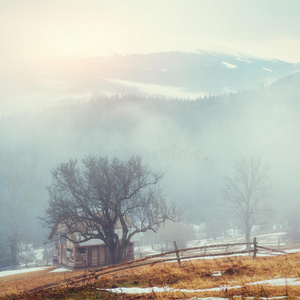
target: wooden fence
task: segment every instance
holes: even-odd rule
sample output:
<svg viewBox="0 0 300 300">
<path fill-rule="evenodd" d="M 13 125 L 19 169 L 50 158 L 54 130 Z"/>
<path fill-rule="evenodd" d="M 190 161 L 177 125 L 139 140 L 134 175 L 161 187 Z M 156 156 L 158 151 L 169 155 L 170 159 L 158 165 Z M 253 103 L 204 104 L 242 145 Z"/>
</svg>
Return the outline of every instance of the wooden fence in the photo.
<svg viewBox="0 0 300 300">
<path fill-rule="evenodd" d="M 159 254 L 148 256 L 124 263 L 95 269 L 88 269 L 85 274 L 80 275 L 61 281 L 38 287 L 31 290 L 28 292 L 32 292 L 43 289 L 51 289 L 64 286 L 75 286 L 90 283 L 95 280 L 100 276 L 119 271 L 149 265 L 168 262 L 177 262 L 180 268 L 181 266 L 181 261 L 199 258 L 211 257 L 234 256 L 244 254 L 248 254 L 253 256 L 253 259 L 255 259 L 259 250 L 283 253 L 287 254 L 286 252 L 261 246 L 258 245 L 256 238 L 255 237 L 252 243 L 240 243 L 207 245 L 199 247 L 188 248 L 179 250 L 175 241 L 174 242 L 174 246 L 175 250 Z"/>
</svg>

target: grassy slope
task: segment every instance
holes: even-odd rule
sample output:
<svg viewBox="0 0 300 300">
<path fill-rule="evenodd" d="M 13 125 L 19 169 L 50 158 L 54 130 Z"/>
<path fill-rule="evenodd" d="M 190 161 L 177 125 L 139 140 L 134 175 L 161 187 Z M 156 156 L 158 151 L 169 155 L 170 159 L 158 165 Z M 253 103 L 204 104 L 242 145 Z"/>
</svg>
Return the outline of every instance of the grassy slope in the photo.
<svg viewBox="0 0 300 300">
<path fill-rule="evenodd" d="M 181 269 L 175 263 L 169 264 L 162 264 L 153 266 L 141 267 L 120 273 L 116 273 L 108 277 L 103 276 L 92 282 L 86 283 L 78 287 L 72 287 L 60 289 L 53 292 L 45 291 L 39 292 L 32 294 L 20 294 L 21 286 L 29 288 L 64 278 L 77 275 L 82 271 L 69 272 L 65 274 L 49 273 L 46 271 L 37 272 L 30 274 L 19 275 L 15 278 L 11 277 L 7 283 L 2 281 L 6 278 L 1 278 L 0 287 L 0 291 L 7 284 L 11 287 L 11 291 L 17 292 L 14 286 L 18 286 L 19 294 L 7 296 L 3 299 L 124 299 L 184 299 L 191 298 L 195 296 L 202 297 L 209 297 L 213 296 L 230 298 L 234 296 L 247 297 L 251 296 L 256 298 L 265 297 L 286 296 L 290 299 L 296 299 L 300 294 L 300 286 L 282 286 L 274 287 L 264 284 L 246 285 L 246 283 L 255 282 L 261 280 L 276 278 L 300 278 L 300 268 L 299 263 L 300 257 L 300 253 L 281 256 L 267 257 L 262 257 L 255 260 L 241 257 L 205 260 L 203 259 L 183 262 Z M 154 286 L 163 287 L 167 286 L 176 289 L 206 289 L 223 286 L 241 286 L 241 288 L 218 291 L 206 291 L 194 293 L 175 292 L 161 293 L 154 293 L 146 295 L 114 295 L 108 292 L 102 292 L 96 288 L 104 289 L 118 287 L 149 287 Z M 223 276 L 210 276 L 216 271 L 221 271 Z M 6 289 L 6 293 L 10 291 Z"/>
</svg>

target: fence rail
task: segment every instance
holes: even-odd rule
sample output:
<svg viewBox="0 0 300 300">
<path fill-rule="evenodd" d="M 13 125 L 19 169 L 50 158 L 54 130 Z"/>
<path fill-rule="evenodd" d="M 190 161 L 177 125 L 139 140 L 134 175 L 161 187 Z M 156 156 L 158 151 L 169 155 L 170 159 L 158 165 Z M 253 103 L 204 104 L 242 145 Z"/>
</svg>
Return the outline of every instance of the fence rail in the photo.
<svg viewBox="0 0 300 300">
<path fill-rule="evenodd" d="M 207 257 L 215 257 L 245 254 L 249 254 L 253 253 L 253 259 L 255 259 L 259 250 L 284 253 L 284 254 L 288 254 L 285 252 L 277 249 L 273 249 L 261 246 L 259 246 L 255 237 L 252 243 L 243 243 L 221 244 L 203 246 L 183 249 L 178 250 L 176 242 L 174 242 L 174 246 L 175 250 L 163 253 L 148 256 L 124 263 L 116 265 L 102 267 L 97 269 L 87 270 L 85 274 L 79 275 L 71 278 L 45 285 L 29 290 L 29 293 L 43 289 L 51 289 L 59 287 L 80 285 L 91 282 L 100 276 L 115 272 L 138 267 L 157 264 L 167 262 L 177 261 L 180 268 L 181 264 L 181 261 L 186 260 Z"/>
</svg>

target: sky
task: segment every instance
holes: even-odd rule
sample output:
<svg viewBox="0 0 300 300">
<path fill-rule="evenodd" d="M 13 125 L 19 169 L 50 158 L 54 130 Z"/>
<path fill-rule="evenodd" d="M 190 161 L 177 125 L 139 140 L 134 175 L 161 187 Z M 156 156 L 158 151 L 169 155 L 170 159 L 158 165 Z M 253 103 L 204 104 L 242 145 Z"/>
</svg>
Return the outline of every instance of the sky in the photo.
<svg viewBox="0 0 300 300">
<path fill-rule="evenodd" d="M 192 51 L 197 49 L 230 52 L 235 51 L 265 58 L 273 58 L 291 62 L 300 62 L 300 0 L 292 0 L 161 0 L 61 0 L 0 0 L 0 109 L 2 109 L 4 101 L 24 95 L 24 90 L 34 89 L 26 81 L 34 72 L 38 72 L 46 62 L 51 64 L 66 59 L 88 57 L 107 56 L 119 54 L 148 53 L 166 51 Z M 47 88 L 51 89 L 52 83 L 47 82 Z M 37 93 L 34 102 L 41 98 Z"/>
<path fill-rule="evenodd" d="M 29 59 L 92 56 L 118 54 L 145 53 L 172 50 L 189 50 L 214 46 L 244 52 L 251 55 L 274 58 L 296 62 L 300 62 L 300 2 L 296 0 L 245 0 L 241 1 L 235 0 L 151 0 L 122 1 L 110 0 L 0 0 L 0 28 L 1 46 L 0 51 L 2 63 L 8 61 L 12 63 Z"/>
</svg>

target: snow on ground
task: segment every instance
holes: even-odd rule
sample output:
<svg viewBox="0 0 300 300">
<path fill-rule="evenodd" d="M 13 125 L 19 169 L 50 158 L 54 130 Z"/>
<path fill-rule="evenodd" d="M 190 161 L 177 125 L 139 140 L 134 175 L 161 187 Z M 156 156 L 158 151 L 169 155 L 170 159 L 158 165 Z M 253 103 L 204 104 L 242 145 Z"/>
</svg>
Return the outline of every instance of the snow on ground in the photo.
<svg viewBox="0 0 300 300">
<path fill-rule="evenodd" d="M 186 300 L 199 300 L 197 299 L 201 300 L 199 299 L 204 300 L 228 300 L 228 298 L 213 297 L 208 297 L 202 298 L 192 297 L 194 298 L 190 298 Z M 269 299 L 271 299 L 270 297 Z"/>
<path fill-rule="evenodd" d="M 226 289 L 238 289 L 243 287 L 239 285 L 237 286 L 233 286 L 221 285 L 223 286 L 207 289 L 197 289 L 193 290 L 187 289 L 174 289 L 167 286 L 165 287 L 151 287 L 149 288 L 125 287 L 110 289 L 107 290 L 114 293 L 139 294 L 146 294 L 154 292 L 156 293 L 167 292 L 181 292 L 186 293 L 205 292 L 218 291 L 222 291 Z M 274 286 L 298 285 L 300 285 L 300 278 L 279 278 L 275 279 L 272 279 L 259 281 L 251 283 L 247 283 L 246 285 L 255 285 L 264 284 Z"/>
<path fill-rule="evenodd" d="M 208 289 L 198 289 L 194 290 L 182 289 L 176 289 L 170 288 L 167 286 L 165 287 L 152 287 L 148 288 L 126 287 L 115 288 L 111 289 L 106 289 L 109 291 L 115 293 L 137 294 L 146 294 L 154 292 L 156 293 L 167 292 L 175 292 L 192 293 L 197 292 L 216 291 L 221 291 L 227 287 L 220 287 Z M 242 286 L 236 286 L 234 287 L 229 287 L 232 288 L 239 288 Z"/>
<path fill-rule="evenodd" d="M 153 247 L 149 246 L 139 246 L 139 247 L 136 252 L 137 253 L 139 252 L 143 254 L 143 256 L 145 256 L 159 254 L 162 252 L 160 251 L 158 251 L 151 248 Z"/>
<path fill-rule="evenodd" d="M 237 68 L 237 65 L 231 64 L 227 62 L 223 61 L 222 64 L 228 68 L 230 69 L 234 69 Z"/>
<path fill-rule="evenodd" d="M 245 62 L 249 64 L 252 63 L 250 60 L 244 58 L 238 57 L 237 56 L 237 60 L 240 61 Z"/>
<path fill-rule="evenodd" d="M 221 276 L 222 275 L 222 271 L 215 271 L 212 273 L 213 274 L 211 275 L 216 277 L 217 276 Z"/>
<path fill-rule="evenodd" d="M 300 278 L 275 278 L 277 279 L 272 279 L 259 281 L 251 283 L 247 283 L 250 285 L 267 284 L 267 285 L 276 286 L 284 286 L 289 285 L 287 286 L 296 285 L 300 285 Z"/>
<path fill-rule="evenodd" d="M 300 252 L 300 249 L 298 248 L 294 248 L 296 249 L 291 249 L 283 250 L 287 253 L 295 253 Z"/>
<path fill-rule="evenodd" d="M 56 269 L 55 269 L 47 273 L 65 272 L 72 271 L 70 269 L 64 268 L 58 268 Z"/>
<path fill-rule="evenodd" d="M 37 249 L 35 251 L 36 259 L 41 261 L 42 260 L 43 260 L 44 249 L 42 248 Z"/>
<path fill-rule="evenodd" d="M 131 287 L 127 287 L 109 289 L 107 290 L 114 293 L 118 293 L 135 294 L 148 294 L 153 292 L 158 293 L 163 292 L 167 292 L 174 291 L 174 289 L 170 288 L 167 286 L 165 287 L 153 287 L 145 288 Z"/>
<path fill-rule="evenodd" d="M 31 272 L 44 270 L 50 267 L 35 267 L 33 268 L 21 269 L 17 270 L 1 271 L 0 273 L 0 277 L 3 277 L 13 275 L 25 273 Z"/>
<path fill-rule="evenodd" d="M 224 244 L 241 243 L 245 242 L 245 238 L 244 235 L 237 235 L 235 236 L 226 237 L 226 238 L 222 237 L 214 239 L 202 239 L 190 241 L 187 245 L 187 247 L 195 247 L 207 245 L 211 245 Z M 281 237 L 287 233 L 285 232 L 276 232 L 278 233 L 258 234 L 253 234 L 253 238 L 255 235 L 257 238 L 258 244 L 266 246 L 267 245 L 278 245 L 278 240 L 280 241 L 280 245 L 284 245 L 283 244 L 280 240 Z"/>
<path fill-rule="evenodd" d="M 266 68 L 262 68 L 262 70 L 270 72 L 273 72 L 273 70 Z"/>
<path fill-rule="evenodd" d="M 288 297 L 284 296 L 278 296 L 276 297 L 261 297 L 258 299 L 264 299 L 268 300 L 275 299 L 285 299 Z M 255 297 L 246 297 L 243 299 L 255 299 Z M 197 299 L 195 298 L 194 298 L 195 300 Z M 200 299 L 205 299 L 203 298 L 202 298 Z"/>
<path fill-rule="evenodd" d="M 139 294 L 146 294 L 154 292 L 156 293 L 167 292 L 184 292 L 182 293 L 189 292 L 198 292 L 215 291 L 219 291 L 223 290 L 223 287 L 221 287 L 209 289 L 190 290 L 184 289 L 176 289 L 170 288 L 167 286 L 165 287 L 152 287 L 148 288 L 126 287 L 109 289 L 107 290 L 114 293 Z"/>
</svg>

